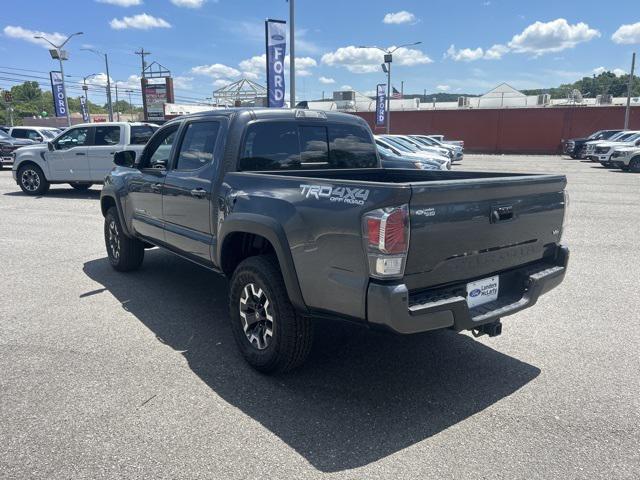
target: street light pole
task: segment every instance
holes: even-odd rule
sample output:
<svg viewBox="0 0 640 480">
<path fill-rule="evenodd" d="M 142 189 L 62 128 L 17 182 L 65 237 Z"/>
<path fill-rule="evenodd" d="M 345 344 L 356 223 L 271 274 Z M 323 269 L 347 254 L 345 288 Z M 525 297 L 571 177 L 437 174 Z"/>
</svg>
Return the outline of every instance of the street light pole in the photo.
<svg viewBox="0 0 640 480">
<path fill-rule="evenodd" d="M 384 59 L 383 70 L 386 64 L 387 82 L 387 100 L 386 123 L 386 133 L 390 135 L 390 122 L 391 110 L 390 106 L 391 94 L 391 72 L 392 54 L 397 50 L 404 47 L 413 46 L 421 44 L 423 42 L 419 41 L 413 43 L 400 45 L 392 49 L 386 49 L 376 46 L 360 46 L 357 48 L 375 48 L 382 51 L 384 54 Z"/>
<path fill-rule="evenodd" d="M 627 98 L 625 114 L 624 129 L 627 130 L 629 125 L 630 109 L 630 100 L 633 86 L 633 82 L 635 65 L 636 55 L 634 51 L 632 55 L 632 60 L 631 69 L 628 81 L 627 94 Z"/>
<path fill-rule="evenodd" d="M 71 126 L 71 121 L 68 107 L 68 103 L 66 91 L 66 85 L 64 80 L 63 57 L 62 53 L 62 49 L 67 42 L 74 36 L 83 34 L 83 32 L 77 32 L 68 36 L 65 40 L 61 45 L 57 45 L 52 42 L 42 35 L 37 35 L 33 37 L 36 39 L 40 39 L 45 41 L 54 47 L 59 61 L 61 77 L 62 77 L 62 87 L 64 98 L 64 104 L 67 122 L 67 126 Z"/>
<path fill-rule="evenodd" d="M 83 87 L 85 98 L 85 100 L 87 104 L 87 109 L 88 107 L 88 87 L 86 81 L 90 78 L 97 75 L 98 74 L 94 73 L 87 76 L 83 77 Z"/>
</svg>

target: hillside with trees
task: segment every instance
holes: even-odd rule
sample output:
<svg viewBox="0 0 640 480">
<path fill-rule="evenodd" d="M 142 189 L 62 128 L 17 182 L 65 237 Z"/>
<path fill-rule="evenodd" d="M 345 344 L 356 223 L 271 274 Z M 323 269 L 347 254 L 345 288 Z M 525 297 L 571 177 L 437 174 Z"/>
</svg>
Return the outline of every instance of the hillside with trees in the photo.
<svg viewBox="0 0 640 480">
<path fill-rule="evenodd" d="M 536 89 L 522 90 L 522 93 L 529 95 L 536 95 L 546 93 L 550 94 L 552 99 L 559 99 L 566 98 L 574 89 L 580 91 L 585 98 L 593 98 L 598 95 L 606 94 L 610 94 L 616 97 L 623 97 L 627 95 L 627 87 L 629 78 L 628 74 L 618 76 L 612 72 L 606 71 L 597 75 L 587 76 L 575 82 L 561 85 L 560 86 L 546 89 Z M 640 78 L 634 74 L 632 91 L 631 96 L 640 96 Z"/>
</svg>

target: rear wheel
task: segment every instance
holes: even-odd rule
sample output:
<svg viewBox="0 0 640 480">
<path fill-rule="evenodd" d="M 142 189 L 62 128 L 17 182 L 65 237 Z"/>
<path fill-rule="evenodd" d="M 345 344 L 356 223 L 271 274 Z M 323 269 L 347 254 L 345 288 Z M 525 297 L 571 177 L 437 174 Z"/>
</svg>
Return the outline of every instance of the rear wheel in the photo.
<svg viewBox="0 0 640 480">
<path fill-rule="evenodd" d="M 118 215 L 116 207 L 111 207 L 108 211 L 105 217 L 104 232 L 105 243 L 110 263 L 115 270 L 124 272 L 138 269 L 142 263 L 144 258 L 144 243 L 139 240 L 128 237 L 124 234 Z"/>
<path fill-rule="evenodd" d="M 28 164 L 20 167 L 17 176 L 20 187 L 25 194 L 35 196 L 44 194 L 49 190 L 50 186 L 49 182 L 46 179 L 41 168 L 33 164 Z"/>
<path fill-rule="evenodd" d="M 245 360 L 254 368 L 264 373 L 281 372 L 292 370 L 303 363 L 311 349 L 313 333 L 311 321 L 296 312 L 288 297 L 285 285 L 275 256 L 255 256 L 246 259 L 238 265 L 231 279 L 230 294 L 230 313 L 232 330 L 237 344 Z"/>
<path fill-rule="evenodd" d="M 74 182 L 70 183 L 71 187 L 78 191 L 86 191 L 93 185 L 90 183 L 81 183 Z"/>
<path fill-rule="evenodd" d="M 640 158 L 635 158 L 630 161 L 629 167 L 629 171 L 633 172 L 634 173 L 640 173 Z"/>
</svg>

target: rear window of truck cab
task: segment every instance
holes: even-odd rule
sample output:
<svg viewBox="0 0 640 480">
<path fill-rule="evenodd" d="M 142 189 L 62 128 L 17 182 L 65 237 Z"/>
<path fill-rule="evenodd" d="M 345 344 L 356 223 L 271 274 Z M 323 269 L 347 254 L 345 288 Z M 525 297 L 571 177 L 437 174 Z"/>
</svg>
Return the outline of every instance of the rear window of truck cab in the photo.
<svg viewBox="0 0 640 480">
<path fill-rule="evenodd" d="M 315 169 L 374 168 L 378 167 L 378 159 L 375 145 L 368 130 L 360 125 L 340 124 L 319 125 L 311 124 L 307 125 L 295 122 L 258 122 L 250 125 L 247 129 L 238 167 L 240 171 Z"/>
</svg>

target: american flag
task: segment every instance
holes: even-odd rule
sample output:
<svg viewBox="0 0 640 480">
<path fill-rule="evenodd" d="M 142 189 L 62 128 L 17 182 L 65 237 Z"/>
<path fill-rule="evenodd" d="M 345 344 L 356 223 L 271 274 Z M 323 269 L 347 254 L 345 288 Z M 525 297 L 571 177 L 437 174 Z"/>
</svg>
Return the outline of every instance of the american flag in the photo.
<svg viewBox="0 0 640 480">
<path fill-rule="evenodd" d="M 401 99 L 403 98 L 402 93 L 398 91 L 395 87 L 392 87 L 392 93 L 391 98 L 396 99 Z"/>
</svg>

